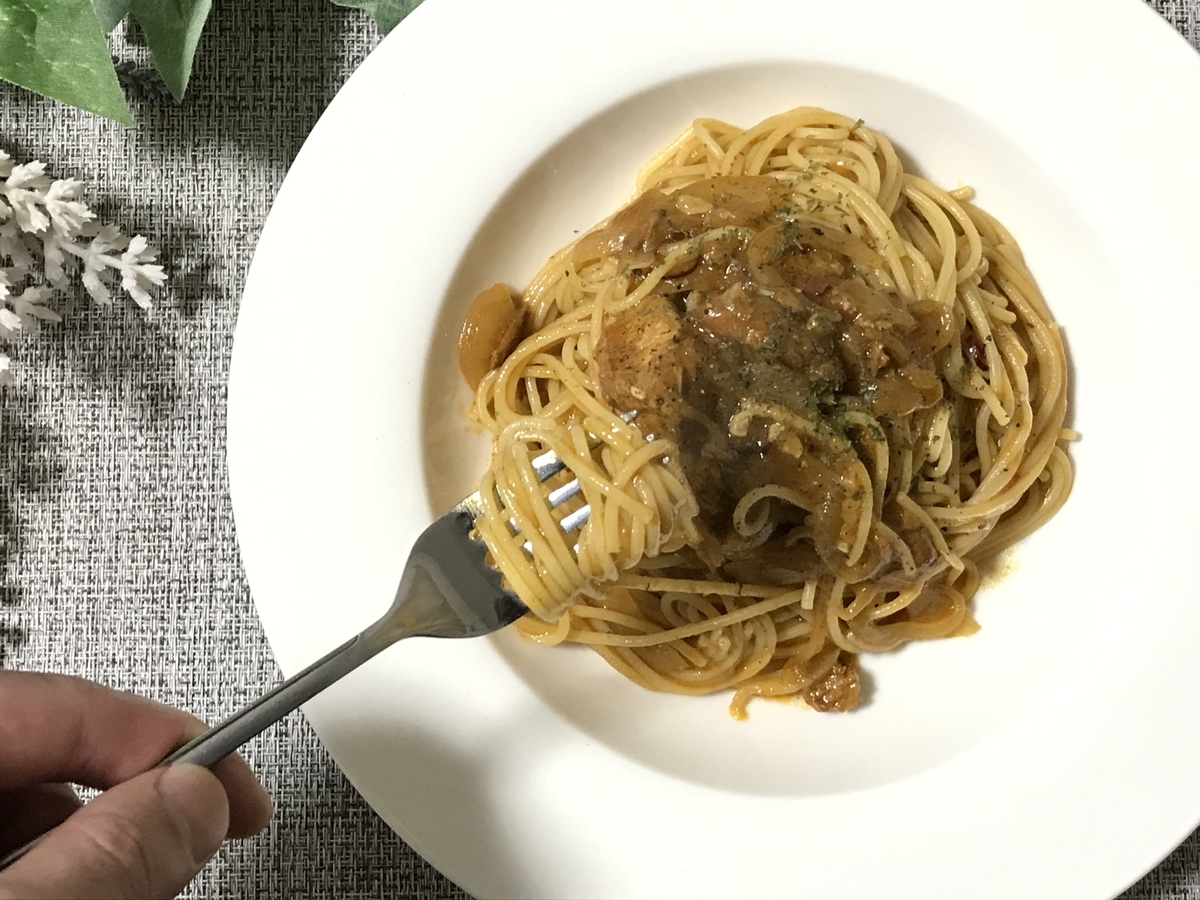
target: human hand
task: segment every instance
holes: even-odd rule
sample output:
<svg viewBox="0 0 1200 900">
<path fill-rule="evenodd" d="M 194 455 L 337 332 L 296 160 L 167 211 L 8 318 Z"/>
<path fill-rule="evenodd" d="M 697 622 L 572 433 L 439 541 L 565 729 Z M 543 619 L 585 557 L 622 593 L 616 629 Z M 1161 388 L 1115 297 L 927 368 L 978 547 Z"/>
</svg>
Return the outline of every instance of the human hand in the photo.
<svg viewBox="0 0 1200 900">
<path fill-rule="evenodd" d="M 177 895 L 198 872 L 226 838 L 247 837 L 264 829 L 272 813 L 272 802 L 241 757 L 230 756 L 209 771 L 191 764 L 157 768 L 160 759 L 207 728 L 202 722 L 182 711 L 73 677 L 26 672 L 0 671 L 0 856 L 57 824 L 37 847 L 0 874 L 0 898 L 156 898 Z M 105 790 L 83 807 L 69 783 Z"/>
</svg>

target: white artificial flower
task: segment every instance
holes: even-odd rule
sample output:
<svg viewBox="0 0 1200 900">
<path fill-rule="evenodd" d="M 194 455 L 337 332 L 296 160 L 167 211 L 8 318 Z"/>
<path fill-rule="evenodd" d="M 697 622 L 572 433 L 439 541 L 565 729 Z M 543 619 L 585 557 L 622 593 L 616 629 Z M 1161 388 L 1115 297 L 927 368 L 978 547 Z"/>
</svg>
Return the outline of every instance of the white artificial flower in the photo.
<svg viewBox="0 0 1200 900">
<path fill-rule="evenodd" d="M 38 161 L 26 164 L 13 166 L 6 180 L 6 187 L 11 190 L 22 190 L 29 192 L 43 190 L 49 186 L 50 180 L 44 173 L 44 164 Z"/>
<path fill-rule="evenodd" d="M 61 235 L 68 236 L 81 233 L 85 223 L 93 220 L 95 216 L 86 205 L 77 199 L 82 186 L 80 181 L 72 179 L 54 181 L 46 191 L 45 205 L 53 227 Z"/>
<path fill-rule="evenodd" d="M 8 308 L 0 308 L 0 336 L 8 338 L 16 334 L 21 328 L 22 324 L 20 316 L 12 310 Z"/>
<path fill-rule="evenodd" d="M 102 264 L 90 259 L 85 261 L 81 276 L 82 284 L 95 302 L 101 305 L 108 305 L 111 301 L 111 293 L 99 274 L 103 271 Z"/>
<path fill-rule="evenodd" d="M 126 237 L 116 225 L 96 223 L 94 214 L 80 198 L 83 186 L 77 179 L 51 180 L 40 161 L 17 165 L 6 152 L 0 151 L 0 341 L 10 340 L 20 332 L 36 331 L 41 321 L 58 321 L 61 317 L 48 305 L 54 289 L 66 289 L 75 274 L 91 297 L 100 305 L 112 302 L 110 284 L 119 277 L 122 289 L 141 307 L 148 308 L 152 301 L 149 289 L 166 282 L 163 266 L 154 263 L 157 253 L 142 236 Z M 11 361 L 7 354 L 0 353 L 0 385 L 12 383 Z M 38 261 L 45 284 L 30 284 L 38 275 Z"/>
<path fill-rule="evenodd" d="M 20 318 L 24 330 L 36 330 L 40 321 L 60 321 L 61 317 L 46 305 L 52 297 L 52 290 L 46 286 L 27 287 L 20 295 L 10 297 L 11 311 Z"/>
<path fill-rule="evenodd" d="M 0 259 L 8 255 L 11 264 L 9 269 L 10 273 L 17 273 L 23 276 L 34 266 L 34 257 L 27 241 L 31 236 L 21 233 L 14 220 L 7 223 L 0 224 Z"/>
<path fill-rule="evenodd" d="M 48 234 L 42 243 L 44 273 L 47 281 L 56 288 L 66 288 L 68 284 L 68 278 L 66 270 L 67 260 L 66 252 L 59 238 L 53 234 Z"/>
<path fill-rule="evenodd" d="M 14 166 L 0 189 L 0 195 L 4 196 L 12 210 L 17 224 L 22 231 L 36 233 L 42 231 L 49 225 L 50 219 L 44 208 L 45 194 L 50 185 L 50 181 L 44 174 L 44 165 L 36 161 L 28 164 Z"/>
</svg>

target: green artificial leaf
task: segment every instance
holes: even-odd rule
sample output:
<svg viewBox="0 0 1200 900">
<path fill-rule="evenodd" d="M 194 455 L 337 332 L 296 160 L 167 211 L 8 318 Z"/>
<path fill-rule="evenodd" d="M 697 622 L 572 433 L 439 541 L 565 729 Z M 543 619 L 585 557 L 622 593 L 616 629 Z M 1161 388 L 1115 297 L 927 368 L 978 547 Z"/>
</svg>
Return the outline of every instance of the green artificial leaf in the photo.
<svg viewBox="0 0 1200 900">
<path fill-rule="evenodd" d="M 132 124 L 132 117 L 117 78 L 107 44 L 90 0 L 0 0 L 0 77 L 37 93 L 126 124 Z"/>
<path fill-rule="evenodd" d="M 131 4 L 131 0 L 91 0 L 102 29 L 106 34 L 112 31 L 124 18 L 129 11 Z"/>
<path fill-rule="evenodd" d="M 198 42 L 211 8 L 211 0 L 130 0 L 129 11 L 142 30 L 156 67 L 164 82 L 177 101 L 181 101 L 188 83 Z"/>
<path fill-rule="evenodd" d="M 386 35 L 420 4 L 422 0 L 331 0 L 337 5 L 350 8 L 365 9 L 375 20 L 381 33 Z"/>
</svg>

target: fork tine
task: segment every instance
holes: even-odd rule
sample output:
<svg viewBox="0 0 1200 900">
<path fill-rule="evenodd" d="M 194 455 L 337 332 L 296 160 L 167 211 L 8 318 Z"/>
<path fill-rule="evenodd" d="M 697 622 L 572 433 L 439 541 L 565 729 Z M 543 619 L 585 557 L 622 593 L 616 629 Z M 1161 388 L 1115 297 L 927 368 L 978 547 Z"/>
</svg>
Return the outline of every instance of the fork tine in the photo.
<svg viewBox="0 0 1200 900">
<path fill-rule="evenodd" d="M 547 451 L 532 459 L 531 464 L 541 481 L 545 481 L 565 468 L 564 464 L 553 451 Z M 620 418 L 627 422 L 632 422 L 637 418 L 638 412 L 635 410 L 620 414 Z M 559 503 L 552 503 L 556 507 Z M 565 499 L 572 495 L 566 495 Z"/>
<path fill-rule="evenodd" d="M 559 523 L 560 528 L 565 532 L 569 533 L 581 527 L 588 519 L 590 515 L 590 505 L 586 505 L 564 517 Z"/>
<path fill-rule="evenodd" d="M 531 459 L 531 464 L 540 481 L 545 481 L 566 468 L 565 463 L 552 451 L 547 451 Z M 547 499 L 551 509 L 556 508 L 579 493 L 581 489 L 578 479 L 574 479 L 549 492 Z M 569 533 L 581 527 L 590 517 L 590 505 L 585 505 L 565 516 L 559 523 L 560 527 L 564 532 Z M 632 422 L 637 418 L 638 412 L 633 410 L 619 415 L 625 422 Z M 514 519 L 509 519 L 509 526 L 514 535 L 518 533 Z M 532 545 L 528 541 L 523 546 L 527 553 L 532 553 Z"/>
<path fill-rule="evenodd" d="M 580 492 L 581 488 L 577 478 L 552 491 L 547 496 L 551 509 L 556 508 L 566 501 Z M 565 533 L 569 533 L 579 528 L 586 522 L 590 515 L 590 505 L 585 505 L 566 516 L 559 522 L 559 526 Z M 515 536 L 520 533 L 513 518 L 509 518 L 508 525 L 510 532 Z M 532 556 L 533 550 L 532 543 L 527 540 L 522 546 L 527 555 Z"/>
<path fill-rule="evenodd" d="M 541 481 L 545 481 L 565 468 L 565 463 L 552 451 L 548 451 L 534 458 L 531 463 L 536 473 Z"/>
<path fill-rule="evenodd" d="M 581 489 L 578 479 L 573 480 L 553 490 L 547 495 L 547 499 L 551 508 L 555 508 L 559 506 L 567 500 L 579 493 Z"/>
</svg>

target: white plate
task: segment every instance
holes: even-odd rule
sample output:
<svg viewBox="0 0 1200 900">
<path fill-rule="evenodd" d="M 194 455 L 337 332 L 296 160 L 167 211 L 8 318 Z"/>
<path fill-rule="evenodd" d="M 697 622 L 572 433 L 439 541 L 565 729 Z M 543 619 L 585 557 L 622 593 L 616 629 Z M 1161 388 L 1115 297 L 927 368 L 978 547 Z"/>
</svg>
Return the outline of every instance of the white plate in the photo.
<svg viewBox="0 0 1200 900">
<path fill-rule="evenodd" d="M 229 382 L 229 466 L 239 541 L 261 619 L 284 672 L 291 674 L 368 623 L 387 607 L 411 542 L 430 518 L 473 487 L 487 453 L 459 416 L 467 398 L 453 365 L 452 340 L 469 297 L 496 279 L 522 286 L 548 254 L 627 200 L 638 165 L 699 113 L 747 123 L 798 104 L 824 104 L 884 130 L 919 169 L 942 185 L 975 184 L 980 202 L 1016 233 L 1067 337 L 1074 371 L 1077 489 L 1060 516 L 1017 549 L 1006 574 L 977 598 L 981 634 L 864 661 L 874 686 L 868 705 L 849 716 L 820 716 L 793 705 L 753 702 L 747 724 L 726 716 L 727 697 L 685 700 L 632 688 L 587 651 L 533 649 L 507 635 L 471 642 L 412 641 L 391 650 L 307 705 L 309 720 L 354 784 L 406 841 L 477 896 L 1105 897 L 1119 892 L 1185 837 L 1200 819 L 1200 602 L 1195 585 L 1198 438 L 1190 388 L 1200 382 L 1197 256 L 1200 251 L 1200 58 L 1137 0 L 802 3 L 795 0 L 563 3 L 552 0 L 428 0 L 370 56 L 322 116 L 280 190 L 246 283 Z"/>
</svg>

